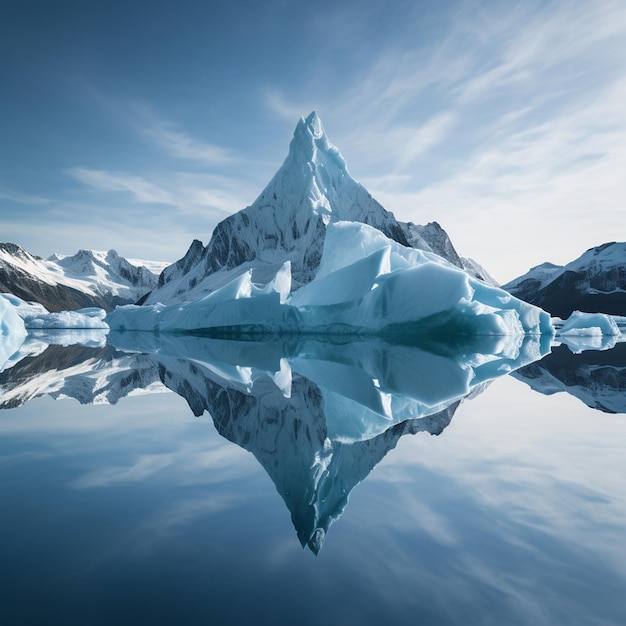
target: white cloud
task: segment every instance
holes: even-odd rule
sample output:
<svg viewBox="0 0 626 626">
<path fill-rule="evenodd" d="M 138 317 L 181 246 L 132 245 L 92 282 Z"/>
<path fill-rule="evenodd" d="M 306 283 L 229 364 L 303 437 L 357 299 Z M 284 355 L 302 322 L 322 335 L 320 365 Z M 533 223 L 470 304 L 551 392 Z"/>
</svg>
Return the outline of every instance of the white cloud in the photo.
<svg viewBox="0 0 626 626">
<path fill-rule="evenodd" d="M 304 104 L 296 104 L 287 100 L 283 93 L 275 89 L 266 89 L 264 96 L 265 102 L 270 111 L 287 121 L 295 123 L 300 117 L 308 115 L 314 108 Z"/>
<path fill-rule="evenodd" d="M 196 174 L 181 172 L 170 172 L 166 174 L 153 173 L 151 177 L 158 178 L 159 183 L 153 182 L 145 177 L 126 172 L 115 172 L 82 168 L 71 168 L 67 173 L 72 177 L 95 190 L 109 192 L 127 192 L 136 203 L 163 204 L 175 207 L 180 214 L 203 217 L 214 225 L 216 219 L 220 219 L 250 204 L 259 192 L 252 184 L 227 176 Z"/>
<path fill-rule="evenodd" d="M 82 168 L 71 168 L 67 173 L 77 180 L 95 189 L 102 191 L 129 192 L 137 202 L 177 205 L 175 198 L 171 193 L 139 176 L 123 172 L 115 172 Z"/>
<path fill-rule="evenodd" d="M 192 137 L 186 133 L 176 129 L 166 122 L 154 120 L 150 126 L 142 130 L 143 135 L 162 148 L 164 152 L 176 158 L 199 162 L 212 166 L 228 164 L 240 160 L 232 151 L 217 145 L 205 142 Z"/>
<path fill-rule="evenodd" d="M 27 194 L 2 186 L 0 186 L 0 199 L 8 200 L 16 203 L 30 205 L 39 205 L 48 203 L 52 200 L 42 196 Z"/>
</svg>

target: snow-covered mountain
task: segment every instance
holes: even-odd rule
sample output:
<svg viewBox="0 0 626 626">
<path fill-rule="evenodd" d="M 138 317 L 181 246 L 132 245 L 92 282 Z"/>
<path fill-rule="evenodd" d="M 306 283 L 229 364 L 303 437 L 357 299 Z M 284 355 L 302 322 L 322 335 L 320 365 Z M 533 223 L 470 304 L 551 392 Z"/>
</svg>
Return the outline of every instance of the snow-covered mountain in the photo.
<svg viewBox="0 0 626 626">
<path fill-rule="evenodd" d="M 0 243 L 0 292 L 13 294 L 24 300 L 38 302 L 51 311 L 72 310 L 95 306 L 110 310 L 117 305 L 134 302 L 154 288 L 158 280 L 157 275 L 139 261 L 130 262 L 113 250 L 106 252 L 82 250 L 72 256 L 54 255 L 46 259 L 33 255 L 18 245 L 11 243 Z M 155 265 L 151 262 L 150 267 L 154 269 Z"/>
<path fill-rule="evenodd" d="M 614 315 L 626 315 L 626 242 L 611 242 L 589 249 L 578 258 L 564 266 L 545 263 L 532 268 L 525 274 L 504 285 L 503 289 L 523 300 L 541 307 L 555 316 L 566 318 L 575 310 L 606 313 Z"/>
<path fill-rule="evenodd" d="M 363 186 L 353 179 L 340 152 L 329 140 L 315 111 L 305 119 L 301 118 L 297 126 L 285 162 L 253 204 L 220 222 L 215 229 L 207 246 L 195 239 L 184 257 L 163 271 L 157 288 L 144 299 L 147 304 L 176 302 L 196 300 L 226 284 L 251 269 L 254 283 L 266 283 L 287 260 L 291 263 L 292 291 L 309 282 L 314 278 L 321 260 L 327 224 L 338 221 L 356 221 L 372 226 L 396 242 L 441 255 L 454 265 L 475 275 L 477 264 L 461 259 L 443 229 L 436 223 L 421 226 L 397 221 L 392 213 L 384 209 Z M 489 276 L 480 268 L 478 277 L 482 279 Z"/>
</svg>

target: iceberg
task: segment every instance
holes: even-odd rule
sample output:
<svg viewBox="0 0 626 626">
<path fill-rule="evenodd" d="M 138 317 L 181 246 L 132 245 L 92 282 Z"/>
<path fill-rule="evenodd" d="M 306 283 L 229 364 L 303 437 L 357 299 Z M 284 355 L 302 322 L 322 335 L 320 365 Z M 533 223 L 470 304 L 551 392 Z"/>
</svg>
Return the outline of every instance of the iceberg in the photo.
<svg viewBox="0 0 626 626">
<path fill-rule="evenodd" d="M 93 346 L 102 346 L 106 344 L 106 334 L 109 328 L 104 321 L 106 313 L 103 309 L 94 307 L 73 311 L 65 311 L 50 313 L 42 304 L 35 302 L 27 302 L 12 294 L 0 294 L 0 371 L 7 368 L 30 352 L 34 344 L 72 345 L 77 343 Z"/>
<path fill-rule="evenodd" d="M 20 348 L 28 335 L 23 321 L 18 313 L 12 296 L 1 294 L 0 297 L 0 371 L 7 362 Z"/>
<path fill-rule="evenodd" d="M 566 321 L 557 317 L 552 319 L 556 334 L 556 341 L 566 345 L 575 354 L 579 354 L 584 351 L 591 350 L 607 350 L 613 348 L 619 341 L 623 341 L 622 333 L 618 324 L 620 318 L 601 313 L 589 313 L 574 311 Z"/>
<path fill-rule="evenodd" d="M 24 323 L 27 329 L 109 329 L 104 320 L 106 313 L 103 309 L 95 307 L 91 307 L 73 311 L 65 311 L 50 313 L 44 310 L 45 312 L 26 313 L 23 317 Z"/>
<path fill-rule="evenodd" d="M 28 302 L 12 294 L 0 294 L 0 300 L 5 301 L 22 320 L 27 330 L 34 329 L 109 329 L 104 320 L 106 312 L 103 308 L 92 307 L 69 311 L 49 312 L 42 304 L 35 302 Z"/>
<path fill-rule="evenodd" d="M 553 334 L 550 316 L 540 309 L 522 301 L 502 290 L 479 281 L 433 253 L 406 247 L 394 241 L 375 228 L 358 222 L 328 223 L 322 258 L 314 279 L 291 294 L 291 263 L 286 260 L 267 284 L 254 283 L 252 270 L 243 273 L 208 295 L 194 301 L 167 306 L 160 304 L 120 307 L 106 316 L 105 321 L 110 328 L 118 330 L 146 330 L 164 332 L 203 332 L 217 336 L 241 336 L 252 333 L 337 333 L 394 335 L 439 334 L 520 336 L 526 334 Z"/>
<path fill-rule="evenodd" d="M 603 313 L 587 313 L 579 311 L 573 311 L 565 321 L 555 317 L 555 324 L 557 327 L 556 335 L 560 337 L 575 336 L 619 336 L 621 333 L 617 323 L 611 316 Z"/>
</svg>

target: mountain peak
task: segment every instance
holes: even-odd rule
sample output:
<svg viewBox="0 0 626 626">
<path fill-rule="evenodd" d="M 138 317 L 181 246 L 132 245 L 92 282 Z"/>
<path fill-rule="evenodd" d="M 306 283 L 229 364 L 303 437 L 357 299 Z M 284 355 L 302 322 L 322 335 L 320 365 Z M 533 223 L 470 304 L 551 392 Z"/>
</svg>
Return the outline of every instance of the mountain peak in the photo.
<svg viewBox="0 0 626 626">
<path fill-rule="evenodd" d="M 312 111 L 306 118 L 301 118 L 298 127 L 302 126 L 308 130 L 314 138 L 319 139 L 325 134 L 322 122 L 316 111 Z"/>
<path fill-rule="evenodd" d="M 323 168 L 335 172 L 342 177 L 347 175 L 347 166 L 345 160 L 339 151 L 330 141 L 327 136 L 320 118 L 314 110 L 306 118 L 301 117 L 297 125 L 290 145 L 289 154 L 283 167 L 290 169 L 296 164 L 305 165 L 305 171 L 314 172 L 317 165 L 322 164 Z M 292 176 L 293 172 L 288 173 Z"/>
</svg>

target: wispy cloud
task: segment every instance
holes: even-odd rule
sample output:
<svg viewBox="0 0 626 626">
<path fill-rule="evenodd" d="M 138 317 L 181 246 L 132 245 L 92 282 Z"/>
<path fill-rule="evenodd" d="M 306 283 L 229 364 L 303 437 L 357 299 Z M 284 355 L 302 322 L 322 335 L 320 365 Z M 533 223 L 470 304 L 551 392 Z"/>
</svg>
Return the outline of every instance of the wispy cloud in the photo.
<svg viewBox="0 0 626 626">
<path fill-rule="evenodd" d="M 40 205 L 49 203 L 50 199 L 42 196 L 27 194 L 2 186 L 0 186 L 0 199 L 6 200 L 20 204 L 31 205 Z"/>
<path fill-rule="evenodd" d="M 264 94 L 264 100 L 266 105 L 271 112 L 289 122 L 294 122 L 303 116 L 307 115 L 315 108 L 310 105 L 303 102 L 299 103 L 290 102 L 282 92 L 275 88 L 267 88 Z"/>
<path fill-rule="evenodd" d="M 171 193 L 139 176 L 133 175 L 129 173 L 87 169 L 87 168 L 71 168 L 67 173 L 78 181 L 95 189 L 102 191 L 127 192 L 138 202 L 142 202 L 175 205 L 176 201 Z"/>
<path fill-rule="evenodd" d="M 130 195 L 135 202 L 149 204 L 161 204 L 174 206 L 183 214 L 201 214 L 213 218 L 239 210 L 251 202 L 258 190 L 236 179 L 227 176 L 181 172 L 175 172 L 166 174 L 154 173 L 153 176 L 159 179 L 159 184 L 144 177 L 126 172 L 114 172 L 103 170 L 94 170 L 86 168 L 72 168 L 66 173 L 86 186 L 99 191 L 114 192 L 124 192 Z"/>
<path fill-rule="evenodd" d="M 202 141 L 176 128 L 173 124 L 160 120 L 152 119 L 150 125 L 141 131 L 143 135 L 162 149 L 167 154 L 175 158 L 198 162 L 212 166 L 229 164 L 241 160 L 233 151 L 220 146 Z"/>
</svg>

